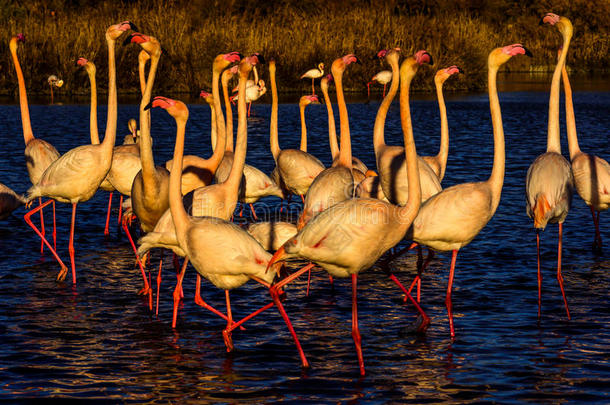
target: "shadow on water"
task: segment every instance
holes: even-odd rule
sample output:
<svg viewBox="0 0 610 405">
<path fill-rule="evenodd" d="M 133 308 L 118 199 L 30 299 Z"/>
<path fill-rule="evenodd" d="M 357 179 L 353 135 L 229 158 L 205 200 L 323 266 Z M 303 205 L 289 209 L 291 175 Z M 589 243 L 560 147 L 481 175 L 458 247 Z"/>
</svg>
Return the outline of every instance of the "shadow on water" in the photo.
<svg viewBox="0 0 610 405">
<path fill-rule="evenodd" d="M 525 213 L 524 180 L 528 165 L 545 149 L 548 93 L 515 91 L 501 94 L 507 154 L 506 178 L 500 207 L 489 225 L 458 257 L 453 297 L 457 338 L 450 341 L 444 301 L 450 255 L 439 253 L 423 277 L 422 305 L 433 321 L 426 336 L 410 333 L 417 314 L 377 266 L 360 275 L 358 304 L 367 376 L 359 379 L 356 356 L 350 332 L 351 297 L 349 280 L 336 280 L 334 293 L 324 272 L 314 270 L 310 297 L 305 297 L 305 279 L 289 286 L 285 305 L 313 368 L 301 371 L 296 350 L 281 318 L 273 308 L 245 324 L 247 331 L 234 331 L 235 353 L 226 354 L 221 332 L 226 322 L 193 304 L 195 273 L 190 267 L 184 282 L 185 300 L 180 305 L 177 329 L 171 330 L 172 293 L 175 277 L 171 256 L 165 254 L 159 318 L 150 315 L 145 299 L 135 294 L 142 285 L 126 240 L 113 230 L 107 239 L 102 235 L 107 194 L 102 192 L 78 207 L 76 247 L 78 286 L 53 281 L 59 269 L 48 253 L 40 255 L 38 241 L 22 220 L 23 209 L 0 224 L 0 249 L 5 253 L 0 265 L 0 398 L 6 401 L 49 398 L 122 402 L 187 403 L 216 402 L 251 403 L 310 400 L 315 403 L 404 402 L 608 402 L 610 317 L 610 257 L 592 254 L 593 226 L 587 206 L 577 196 L 564 227 L 564 278 L 574 320 L 567 322 L 555 276 L 557 228 L 551 224 L 542 235 L 543 287 L 543 317 L 537 321 L 535 233 Z M 491 169 L 493 148 L 487 96 L 477 94 L 448 97 L 451 146 L 444 186 L 486 179 Z M 31 105 L 34 134 L 54 144 L 61 153 L 87 141 L 88 105 L 45 106 Z M 607 158 L 610 93 L 578 92 L 574 98 L 581 148 Z M 2 145 L 0 152 L 0 181 L 23 193 L 28 188 L 18 105 L 0 106 Z M 438 112 L 435 101 L 419 98 L 412 103 L 415 137 L 420 155 L 436 154 L 439 137 Z M 374 168 L 371 134 L 378 102 L 349 104 L 354 154 Z M 269 105 L 255 105 L 249 125 L 248 162 L 269 173 L 274 166 L 268 147 Z M 193 104 L 187 129 L 186 153 L 209 155 L 209 107 Z M 329 165 L 325 106 L 315 104 L 307 109 L 310 151 Z M 175 126 L 168 114 L 153 110 L 153 131 L 156 163 L 162 163 L 172 156 Z M 232 292 L 235 318 L 269 302 L 269 294 L 253 283 Z M 298 107 L 293 104 L 280 105 L 280 141 L 282 148 L 297 147 L 299 131 Z M 58 204 L 59 255 L 66 259 L 70 206 Z M 415 274 L 415 257 L 409 253 L 391 263 L 399 279 L 408 283 Z M 397 103 L 390 108 L 385 137 L 389 145 L 402 143 Z M 224 312 L 224 293 L 204 281 L 203 298 Z M 137 115 L 138 105 L 122 104 L 119 109 L 119 137 L 127 133 L 126 120 Z M 257 212 L 268 218 L 279 211 L 279 199 L 270 197 L 257 205 Z M 602 219 L 602 238 L 610 242 L 610 232 Z M 297 216 L 300 204 L 292 204 L 289 216 Z M 104 127 L 105 109 L 99 110 L 100 130 Z M 154 252 L 152 269 L 162 253 Z"/>
</svg>

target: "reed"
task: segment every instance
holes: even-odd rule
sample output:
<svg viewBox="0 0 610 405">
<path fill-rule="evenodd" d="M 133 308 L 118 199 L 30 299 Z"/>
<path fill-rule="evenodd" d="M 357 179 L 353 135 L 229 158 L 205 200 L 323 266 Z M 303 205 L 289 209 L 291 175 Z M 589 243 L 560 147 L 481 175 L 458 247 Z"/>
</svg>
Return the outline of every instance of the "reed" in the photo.
<svg viewBox="0 0 610 405">
<path fill-rule="evenodd" d="M 513 71 L 537 71 L 552 70 L 560 40 L 556 30 L 538 26 L 538 21 L 545 12 L 550 11 L 572 18 L 575 34 L 570 51 L 569 64 L 571 69 L 580 71 L 605 70 L 609 68 L 610 35 L 606 19 L 610 12 L 610 1 L 564 0 L 529 2 L 490 0 L 436 0 L 386 1 L 288 0 L 279 1 L 213 0 L 167 1 L 159 0 L 119 1 L 102 1 L 92 8 L 85 1 L 67 0 L 51 2 L 42 0 L 22 1 L 0 0 L 0 30 L 3 39 L 0 49 L 5 57 L 0 60 L 0 93 L 16 94 L 15 76 L 8 49 L 8 39 L 19 31 L 26 35 L 27 43 L 18 50 L 30 92 L 47 92 L 46 77 L 57 73 L 65 82 L 63 93 L 80 94 L 88 91 L 87 75 L 73 64 L 79 56 L 96 62 L 101 91 L 105 90 L 106 60 L 105 28 L 111 24 L 127 19 L 137 24 L 141 32 L 157 37 L 167 52 L 162 58 L 155 90 L 160 93 L 196 92 L 210 87 L 212 58 L 218 53 L 238 50 L 245 54 L 257 51 L 268 57 L 277 58 L 278 78 L 282 90 L 307 91 L 310 82 L 298 80 L 299 75 L 322 61 L 329 66 L 335 57 L 352 51 L 363 59 L 363 65 L 352 69 L 345 79 L 346 89 L 362 91 L 366 81 L 385 66 L 371 58 L 381 47 L 400 46 L 405 56 L 419 49 L 427 49 L 434 57 L 434 68 L 457 64 L 468 74 L 445 85 L 449 89 L 476 89 L 485 87 L 486 70 L 485 61 L 490 48 L 521 41 L 535 54 L 533 59 L 522 58 L 510 64 Z M 137 92 L 137 47 L 117 45 L 118 88 L 123 92 Z M 414 84 L 415 89 L 432 89 L 435 69 L 422 69 Z"/>
</svg>

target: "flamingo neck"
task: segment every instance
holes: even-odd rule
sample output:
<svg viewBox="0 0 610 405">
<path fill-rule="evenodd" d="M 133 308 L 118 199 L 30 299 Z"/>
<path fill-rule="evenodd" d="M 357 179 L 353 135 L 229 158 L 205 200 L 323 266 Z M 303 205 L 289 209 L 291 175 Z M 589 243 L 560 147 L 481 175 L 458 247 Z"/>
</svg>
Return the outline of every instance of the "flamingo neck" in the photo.
<svg viewBox="0 0 610 405">
<path fill-rule="evenodd" d="M 87 70 L 91 88 L 90 109 L 90 134 L 91 144 L 99 144 L 100 142 L 98 129 L 97 116 L 97 93 L 95 73 L 94 71 Z"/>
<path fill-rule="evenodd" d="M 214 108 L 216 116 L 216 124 L 218 141 L 223 143 L 226 146 L 220 149 L 224 153 L 227 143 L 226 136 L 228 136 L 226 132 L 225 120 L 221 105 L 220 98 L 219 84 L 220 74 L 220 69 L 214 64 L 213 68 L 212 85 L 212 89 Z M 216 148 L 220 148 L 218 144 Z"/>
<path fill-rule="evenodd" d="M 351 143 L 348 114 L 342 86 L 342 79 L 343 71 L 339 69 L 337 72 L 333 72 L 337 97 L 337 102 L 339 111 L 340 127 L 339 165 L 346 167 L 351 170 L 352 164 L 352 154 Z"/>
<path fill-rule="evenodd" d="M 270 82 L 271 80 L 272 101 L 270 123 L 270 146 L 271 152 L 276 162 L 279 154 L 281 150 L 279 145 L 278 132 L 278 93 L 276 79 L 276 70 L 275 65 L 269 67 Z"/>
<path fill-rule="evenodd" d="M 224 100 L 226 115 L 226 139 L 225 150 L 232 152 L 234 151 L 233 136 L 233 119 L 231 103 L 230 103 L 228 91 L 228 77 L 226 80 L 224 75 L 222 78 L 222 84 Z"/>
<path fill-rule="evenodd" d="M 565 65 L 562 68 L 562 76 L 564 87 L 565 101 L 566 123 L 567 134 L 570 158 L 572 160 L 581 152 L 578 141 L 575 120 L 574 108 L 573 107 L 572 91 L 567 71 Z"/>
<path fill-rule="evenodd" d="M 563 66 L 564 66 L 571 38 L 571 33 L 568 29 L 564 31 L 562 31 L 563 41 L 562 51 L 557 64 L 555 68 L 552 80 L 549 102 L 549 111 L 547 135 L 547 152 L 555 152 L 561 154 L 560 132 L 559 123 L 559 107 L 560 89 L 561 71 Z"/>
<path fill-rule="evenodd" d="M 247 148 L 247 123 L 246 100 L 246 85 L 247 77 L 249 72 L 242 73 L 240 68 L 240 74 L 238 86 L 238 124 L 236 144 L 236 149 L 230 173 L 225 183 L 227 183 L 232 191 L 231 195 L 237 202 L 239 187 L 243 174 L 245 163 Z"/>
<path fill-rule="evenodd" d="M 19 95 L 22 127 L 25 145 L 26 145 L 35 138 L 32 130 L 29 112 L 25 82 L 22 70 L 17 55 L 17 38 L 15 37 L 11 39 L 10 49 L 18 80 Z"/>
<path fill-rule="evenodd" d="M 411 82 L 417 71 L 418 65 L 407 58 L 402 64 L 400 70 L 400 109 L 401 125 L 403 133 L 404 146 L 409 190 L 407 202 L 404 206 L 399 208 L 400 216 L 399 226 L 406 229 L 410 226 L 418 212 L 421 204 L 421 194 L 420 177 L 418 171 L 418 159 L 414 140 L 409 101 L 409 94 Z"/>
<path fill-rule="evenodd" d="M 150 110 L 144 110 L 144 108 L 150 101 L 152 94 L 152 89 L 154 82 L 157 68 L 160 57 L 159 53 L 156 52 L 151 55 L 151 64 L 144 93 L 141 101 L 140 108 L 140 153 L 142 168 L 142 173 L 143 181 L 153 181 L 156 177 L 156 171 L 152 147 L 151 131 Z"/>
<path fill-rule="evenodd" d="M 392 80 L 390 88 L 379 108 L 377 113 L 373 131 L 373 141 L 375 154 L 377 155 L 382 147 L 385 145 L 384 132 L 385 122 L 389 108 L 399 88 L 399 70 L 397 58 L 390 58 L 388 61 L 391 67 L 392 73 Z"/>
<path fill-rule="evenodd" d="M 332 105 L 330 98 L 328 94 L 328 86 L 321 86 L 322 91 L 327 109 L 328 121 L 329 143 L 331 154 L 332 161 L 336 160 L 339 154 L 339 147 L 337 142 L 336 127 Z"/>
<path fill-rule="evenodd" d="M 300 111 L 301 129 L 300 150 L 304 152 L 307 152 L 307 131 L 305 119 L 305 110 L 306 106 L 305 104 L 301 104 L 299 105 Z"/>
<path fill-rule="evenodd" d="M 500 200 L 505 171 L 505 143 L 502 119 L 501 110 L 498 97 L 496 80 L 499 66 L 495 64 L 489 64 L 488 69 L 488 86 L 490 109 L 492 121 L 494 144 L 494 158 L 492 171 L 487 183 L 490 184 L 492 192 L 492 214 L 496 210 Z"/>
<path fill-rule="evenodd" d="M 210 115 L 211 129 L 210 136 L 211 144 L 213 152 L 216 150 L 217 134 L 216 129 L 216 119 L 215 110 L 213 104 L 209 104 L 211 116 Z"/>
<path fill-rule="evenodd" d="M 143 57 L 139 57 L 138 65 L 139 79 L 141 91 L 141 95 L 143 95 L 145 91 L 146 83 L 146 76 L 145 72 L 146 64 L 148 59 L 144 59 Z M 141 51 L 144 52 L 146 51 Z"/>
<path fill-rule="evenodd" d="M 108 55 L 108 103 L 106 127 L 104 138 L 102 144 L 108 154 L 111 156 L 115 143 L 117 124 L 117 98 L 116 75 L 115 48 L 115 41 L 107 37 Z"/>
<path fill-rule="evenodd" d="M 188 246 L 186 242 L 186 233 L 189 220 L 188 215 L 184 208 L 182 200 L 181 185 L 181 181 L 183 166 L 183 155 L 185 136 L 186 119 L 180 118 L 176 118 L 177 129 L 175 146 L 173 158 L 174 163 L 170 172 L 169 187 L 169 201 L 170 209 L 176 232 L 177 237 L 181 247 L 186 250 Z"/>
<path fill-rule="evenodd" d="M 436 157 L 440 169 L 439 174 L 439 182 L 443 179 L 445 172 L 448 157 L 449 145 L 449 133 L 447 116 L 446 107 L 443 94 L 443 85 L 444 81 L 439 80 L 435 80 L 436 91 L 438 100 L 441 128 L 441 135 L 439 151 Z"/>
</svg>

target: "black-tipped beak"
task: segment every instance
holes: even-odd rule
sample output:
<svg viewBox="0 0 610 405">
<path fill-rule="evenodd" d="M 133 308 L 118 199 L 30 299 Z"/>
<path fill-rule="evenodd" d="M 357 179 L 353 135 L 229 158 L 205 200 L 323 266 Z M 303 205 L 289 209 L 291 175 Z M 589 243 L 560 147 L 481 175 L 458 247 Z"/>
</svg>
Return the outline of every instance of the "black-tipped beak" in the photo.
<svg viewBox="0 0 610 405">
<path fill-rule="evenodd" d="M 546 17 L 546 14 L 545 16 L 541 18 L 539 22 L 539 26 L 545 25 L 544 24 L 544 17 Z"/>
<path fill-rule="evenodd" d="M 150 110 L 152 107 L 152 101 L 150 102 L 144 107 L 144 111 Z"/>
<path fill-rule="evenodd" d="M 129 22 L 130 29 L 134 31 L 139 31 L 135 24 L 134 24 L 131 22 Z"/>
<path fill-rule="evenodd" d="M 524 45 L 523 48 L 525 51 L 525 55 L 529 57 L 533 57 L 533 55 Z"/>
<path fill-rule="evenodd" d="M 464 74 L 464 70 L 462 68 L 458 67 L 458 71 L 460 74 Z"/>
<path fill-rule="evenodd" d="M 429 65 L 433 65 L 434 63 L 432 56 L 427 52 L 426 51 L 426 55 L 428 55 L 429 59 Z"/>
<path fill-rule="evenodd" d="M 123 42 L 123 45 L 127 45 L 127 44 L 131 43 L 132 38 L 136 35 L 133 34 L 129 34 L 125 39 Z"/>
<path fill-rule="evenodd" d="M 358 57 L 354 56 L 356 60 L 355 63 L 362 65 L 362 63 L 360 59 Z"/>
<path fill-rule="evenodd" d="M 260 54 L 258 54 L 256 55 L 260 64 L 264 64 L 266 63 L 265 58 Z"/>
<path fill-rule="evenodd" d="M 167 58 L 171 58 L 170 54 L 169 54 L 165 48 L 161 47 L 161 51 L 163 55 L 164 54 Z"/>
</svg>

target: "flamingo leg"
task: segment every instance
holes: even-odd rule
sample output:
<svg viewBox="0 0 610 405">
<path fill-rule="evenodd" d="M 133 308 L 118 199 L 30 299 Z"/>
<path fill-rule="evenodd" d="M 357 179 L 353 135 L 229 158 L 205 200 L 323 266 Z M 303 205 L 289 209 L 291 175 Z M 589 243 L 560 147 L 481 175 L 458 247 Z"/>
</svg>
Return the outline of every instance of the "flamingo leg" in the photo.
<svg viewBox="0 0 610 405">
<path fill-rule="evenodd" d="M 148 281 L 144 267 L 140 258 L 137 253 L 137 249 L 127 226 L 127 222 L 123 220 L 123 229 L 128 238 L 129 241 L 136 256 L 136 261 L 140 269 L 143 278 L 144 284 L 143 288 L 138 292 L 138 295 L 142 295 L 147 294 L 149 297 L 149 308 L 152 312 L 152 290 Z"/>
<path fill-rule="evenodd" d="M 67 273 L 68 269 L 58 255 L 56 251 L 50 244 L 38 228 L 32 223 L 31 216 L 38 211 L 42 211 L 44 207 L 54 202 L 54 200 L 49 200 L 41 205 L 31 210 L 24 215 L 24 219 L 27 224 L 31 227 L 47 246 L 53 255 L 60 265 L 61 269 L 57 277 L 57 281 L 63 281 Z"/>
<path fill-rule="evenodd" d="M 75 267 L 75 261 L 74 238 L 75 225 L 76 213 L 76 209 L 77 203 L 72 203 L 72 211 L 71 226 L 70 233 L 69 244 L 68 248 L 71 261 L 72 278 L 73 284 L 76 284 Z"/>
<path fill-rule="evenodd" d="M 252 102 L 248 103 L 248 108 L 247 117 L 250 117 L 251 113 L 251 108 Z"/>
<path fill-rule="evenodd" d="M 51 202 L 52 200 L 51 206 L 52 204 L 53 220 L 53 229 L 52 233 L 53 241 L 53 248 L 56 250 L 57 235 L 56 230 L 56 217 L 55 204 L 55 200 L 52 199 Z"/>
<path fill-rule="evenodd" d="M 257 221 L 258 219 L 258 218 L 256 214 L 255 210 L 252 203 L 249 204 L 254 220 Z"/>
<path fill-rule="evenodd" d="M 352 284 L 352 335 L 356 348 L 361 376 L 365 376 L 365 371 L 362 351 L 361 342 L 361 337 L 360 332 L 358 327 L 357 304 L 357 274 L 351 274 Z"/>
<path fill-rule="evenodd" d="M 306 296 L 309 296 L 310 285 L 311 275 L 311 267 L 308 272 L 307 286 L 306 291 Z"/>
<path fill-rule="evenodd" d="M 458 250 L 452 250 L 452 258 L 449 277 L 447 290 L 446 301 L 446 306 L 447 308 L 450 327 L 450 333 L 452 339 L 455 337 L 453 320 L 453 316 L 451 295 L 454 276 L 454 273 Z"/>
<path fill-rule="evenodd" d="M 200 306 L 201 306 L 206 309 L 223 319 L 228 321 L 229 318 L 227 316 L 208 304 L 201 298 L 200 291 L 200 285 L 201 277 L 198 273 L 197 278 L 196 284 L 195 303 Z"/>
<path fill-rule="evenodd" d="M 176 274 L 177 279 L 179 278 L 180 272 L 181 271 L 180 268 L 181 268 L 178 257 L 174 252 L 173 255 L 173 263 Z M 181 299 L 184 298 L 184 294 L 182 288 L 180 290 L 180 297 Z M 185 260 L 187 260 L 186 257 Z"/>
<path fill-rule="evenodd" d="M 226 346 L 227 352 L 231 352 L 233 350 L 234 346 L 232 341 L 232 337 L 230 332 L 224 333 L 232 326 L 233 322 L 230 300 L 229 291 L 225 290 L 226 303 L 227 309 L 227 326 L 223 333 L 223 338 Z"/>
<path fill-rule="evenodd" d="M 179 274 L 178 279 L 173 295 L 173 309 L 172 324 L 172 328 L 176 328 L 177 318 L 178 306 L 180 301 L 182 288 L 182 284 L 187 266 L 188 262 L 188 258 L 185 258 L 182 268 Z"/>
<path fill-rule="evenodd" d="M 303 204 L 305 204 L 305 202 L 304 195 L 300 195 L 300 196 L 302 200 Z"/>
<path fill-rule="evenodd" d="M 595 228 L 595 238 L 593 244 L 593 250 L 597 251 L 601 251 L 602 245 L 602 241 L 599 226 L 599 212 L 597 212 L 597 216 L 595 210 L 591 205 L 590 207 L 591 213 L 592 215 Z"/>
<path fill-rule="evenodd" d="M 105 227 L 104 231 L 104 235 L 109 235 L 109 225 L 110 217 L 112 202 L 113 192 L 110 192 L 106 219 Z"/>
<path fill-rule="evenodd" d="M 44 240 L 46 236 L 44 218 L 43 211 L 41 208 L 40 213 L 41 229 L 42 237 L 41 242 L 40 253 L 42 254 L 44 250 Z M 42 199 L 43 198 L 39 197 L 39 206 L 42 206 Z"/>
<path fill-rule="evenodd" d="M 240 204 L 240 208 L 239 217 L 242 218 L 243 214 L 243 204 Z"/>
<path fill-rule="evenodd" d="M 52 105 L 54 101 L 52 100 L 54 99 L 53 94 L 53 88 L 51 84 L 50 86 L 51 98 L 51 102 L 50 104 Z"/>
<path fill-rule="evenodd" d="M 542 278 L 540 262 L 540 230 L 536 229 L 537 254 L 537 269 L 538 291 L 538 319 L 540 319 L 541 315 L 541 288 Z"/>
<path fill-rule="evenodd" d="M 370 86 L 371 82 L 368 82 L 367 85 L 367 100 L 370 99 Z"/>
<path fill-rule="evenodd" d="M 159 263 L 159 267 L 158 274 L 156 279 L 157 285 L 156 304 L 155 311 L 155 315 L 158 316 L 159 312 L 159 305 L 160 287 L 162 279 L 161 273 L 162 271 L 162 266 L 163 260 L 162 256 Z"/>
<path fill-rule="evenodd" d="M 316 95 L 315 94 L 314 80 L 312 77 L 312 95 Z"/>
<path fill-rule="evenodd" d="M 386 88 L 387 84 L 384 84 L 383 94 L 383 98 L 385 98 L 386 92 Z"/>
<path fill-rule="evenodd" d="M 405 288 L 396 277 L 393 273 L 389 273 L 390 278 L 403 292 L 416 308 L 422 318 L 422 323 L 418 327 L 418 332 L 423 333 L 426 331 L 430 323 L 430 319 L 418 303 L 414 300 L 409 291 L 405 289 Z"/>
<path fill-rule="evenodd" d="M 558 240 L 558 253 L 557 274 L 557 278 L 562 294 L 568 320 L 572 319 L 571 318 L 564 288 L 563 283 L 563 279 L 561 271 L 562 244 L 562 223 L 559 223 Z"/>
<path fill-rule="evenodd" d="M 120 224 L 122 216 L 122 208 L 123 200 L 123 196 L 121 193 L 120 198 L 119 205 L 118 222 Z"/>
</svg>

